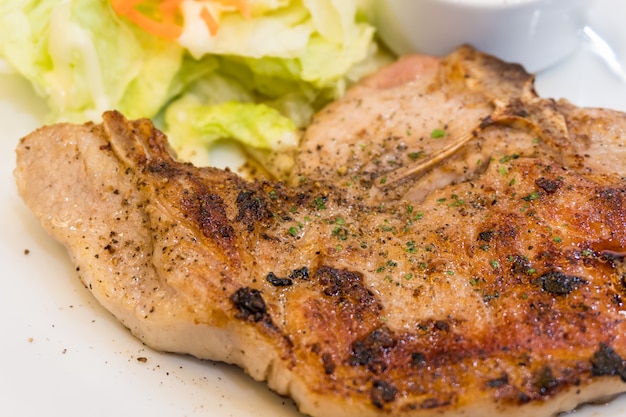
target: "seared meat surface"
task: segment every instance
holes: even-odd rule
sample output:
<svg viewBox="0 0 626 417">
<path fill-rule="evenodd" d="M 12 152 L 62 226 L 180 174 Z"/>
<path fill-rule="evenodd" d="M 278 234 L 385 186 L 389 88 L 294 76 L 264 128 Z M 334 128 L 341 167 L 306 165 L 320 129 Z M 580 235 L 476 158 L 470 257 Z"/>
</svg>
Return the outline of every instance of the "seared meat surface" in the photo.
<svg viewBox="0 0 626 417">
<path fill-rule="evenodd" d="M 292 184 L 244 180 L 232 172 L 183 164 L 169 154 L 165 137 L 146 120 L 129 121 L 115 111 L 104 114 L 102 124 L 56 125 L 39 129 L 19 142 L 15 174 L 20 194 L 50 234 L 66 246 L 81 279 L 99 301 L 144 342 L 153 348 L 235 363 L 279 393 L 292 396 L 304 413 L 314 416 L 470 416 L 475 415 L 548 416 L 581 403 L 626 391 L 625 255 L 626 241 L 626 186 L 620 157 L 626 134 L 626 116 L 606 110 L 579 109 L 567 103 L 537 98 L 532 89 L 532 78 L 522 71 L 465 48 L 441 62 L 427 57 L 409 57 L 359 85 L 340 102 L 321 113 L 305 139 Z M 366 102 L 378 92 L 391 104 L 392 91 L 409 90 L 427 78 L 438 82 L 409 100 L 421 112 L 409 117 L 399 105 L 392 118 Z M 473 137 L 431 165 L 415 170 L 421 158 L 434 158 L 468 130 Z M 354 121 L 340 126 L 333 115 L 356 116 L 355 102 L 364 112 Z M 497 63 L 504 70 L 499 80 L 479 78 Z M 357 124 L 363 118 L 370 121 L 365 132 Z"/>
</svg>

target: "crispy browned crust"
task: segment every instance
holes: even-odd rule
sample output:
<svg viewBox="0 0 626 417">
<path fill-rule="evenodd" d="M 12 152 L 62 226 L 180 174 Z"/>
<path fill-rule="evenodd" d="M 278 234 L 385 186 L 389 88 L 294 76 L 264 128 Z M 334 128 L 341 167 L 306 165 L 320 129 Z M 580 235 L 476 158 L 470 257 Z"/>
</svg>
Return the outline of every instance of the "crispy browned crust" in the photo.
<svg viewBox="0 0 626 417">
<path fill-rule="evenodd" d="M 626 182 L 612 172 L 565 166 L 544 155 L 511 155 L 492 161 L 478 177 L 431 192 L 422 203 L 401 200 L 382 203 L 340 185 L 308 178 L 294 188 L 278 183 L 245 181 L 231 172 L 179 163 L 169 155 L 165 137 L 146 120 L 130 122 L 117 112 L 107 112 L 102 125 L 46 127 L 28 136 L 19 144 L 16 176 L 21 195 L 52 235 L 66 245 L 84 281 L 98 299 L 146 343 L 154 347 L 238 364 L 280 393 L 293 396 L 305 413 L 322 416 L 426 415 L 547 415 L 626 390 L 626 325 L 624 321 L 626 222 Z"/>
</svg>

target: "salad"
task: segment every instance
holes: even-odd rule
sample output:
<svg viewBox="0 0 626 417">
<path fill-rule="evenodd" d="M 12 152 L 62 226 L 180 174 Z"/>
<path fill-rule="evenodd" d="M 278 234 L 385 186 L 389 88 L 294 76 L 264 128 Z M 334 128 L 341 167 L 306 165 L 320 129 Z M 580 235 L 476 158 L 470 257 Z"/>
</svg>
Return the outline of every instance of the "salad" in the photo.
<svg viewBox="0 0 626 417">
<path fill-rule="evenodd" d="M 235 139 L 249 150 L 274 152 L 296 147 L 301 129 L 306 126 L 314 112 L 343 93 L 347 85 L 384 62 L 374 40 L 374 28 L 366 21 L 359 0 L 4 0 L 0 6 L 0 24 L 4 29 L 0 42 L 0 57 L 30 82 L 47 103 L 50 110 L 47 122 L 99 120 L 103 111 L 116 108 L 130 118 L 150 117 L 165 130 L 180 157 L 202 165 L 210 163 L 207 150 L 221 138 Z"/>
</svg>

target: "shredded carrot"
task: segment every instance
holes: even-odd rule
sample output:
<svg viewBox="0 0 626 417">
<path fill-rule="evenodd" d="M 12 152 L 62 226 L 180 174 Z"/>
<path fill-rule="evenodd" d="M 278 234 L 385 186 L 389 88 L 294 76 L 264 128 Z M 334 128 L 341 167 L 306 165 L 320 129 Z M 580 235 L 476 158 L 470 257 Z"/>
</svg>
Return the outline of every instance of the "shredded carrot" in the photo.
<svg viewBox="0 0 626 417">
<path fill-rule="evenodd" d="M 209 31 L 212 36 L 216 36 L 218 29 L 219 31 L 219 24 L 213 17 L 209 11 L 206 7 L 203 7 L 200 13 L 200 16 L 203 20 Z"/>
<path fill-rule="evenodd" d="M 126 16 L 144 30 L 150 34 L 172 40 L 177 39 L 182 33 L 182 27 L 173 23 L 159 22 L 149 18 L 139 12 L 135 9 L 132 9 Z"/>
<path fill-rule="evenodd" d="M 141 13 L 135 6 L 150 0 L 111 0 L 114 12 L 118 15 L 127 18 L 148 33 L 171 40 L 177 39 L 182 33 L 183 27 L 175 21 L 179 11 L 184 0 L 161 0 L 159 3 L 159 11 L 161 15 L 160 21 L 151 18 Z M 226 6 L 234 7 L 244 18 L 251 19 L 251 11 L 248 0 L 211 0 L 214 2 Z M 219 28 L 219 22 L 206 6 L 201 8 L 200 15 L 208 29 L 211 36 L 215 36 L 218 32 Z"/>
<path fill-rule="evenodd" d="M 115 12 L 119 15 L 124 15 L 137 4 L 138 4 L 142 1 L 140 0 L 112 0 L 112 6 Z"/>
<path fill-rule="evenodd" d="M 182 0 L 164 0 L 159 4 L 159 9 L 163 16 L 165 21 L 167 19 L 173 21 L 176 14 L 182 3 Z"/>
</svg>

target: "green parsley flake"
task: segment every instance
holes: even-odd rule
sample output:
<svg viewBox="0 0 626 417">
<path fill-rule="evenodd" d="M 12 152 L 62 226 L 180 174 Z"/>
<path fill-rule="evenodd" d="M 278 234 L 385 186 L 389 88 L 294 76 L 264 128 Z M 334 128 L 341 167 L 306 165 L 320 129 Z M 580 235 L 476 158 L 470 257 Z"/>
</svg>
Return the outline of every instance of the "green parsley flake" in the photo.
<svg viewBox="0 0 626 417">
<path fill-rule="evenodd" d="M 321 197 L 316 197 L 314 200 L 315 205 L 318 210 L 322 210 L 326 209 L 325 200 L 325 198 Z"/>
<path fill-rule="evenodd" d="M 408 157 L 413 160 L 416 160 L 421 158 L 425 156 L 425 152 L 424 151 L 421 151 L 417 152 L 412 152 L 408 154 Z"/>
<path fill-rule="evenodd" d="M 406 243 L 406 252 L 409 253 L 416 253 L 417 251 L 417 249 L 414 241 L 410 241 Z"/>
<path fill-rule="evenodd" d="M 451 207 L 456 207 L 463 206 L 465 203 L 463 199 L 455 198 L 454 202 L 448 205 Z"/>
<path fill-rule="evenodd" d="M 446 136 L 446 134 L 445 130 L 440 128 L 435 128 L 431 133 L 430 137 L 433 138 L 442 138 Z"/>
<path fill-rule="evenodd" d="M 525 201 L 532 201 L 536 200 L 540 198 L 540 193 L 537 191 L 535 191 L 522 198 Z"/>
<path fill-rule="evenodd" d="M 349 231 L 345 228 L 339 227 L 341 226 L 337 226 L 333 229 L 332 234 L 333 236 L 340 240 L 347 240 L 349 233 Z"/>
</svg>

